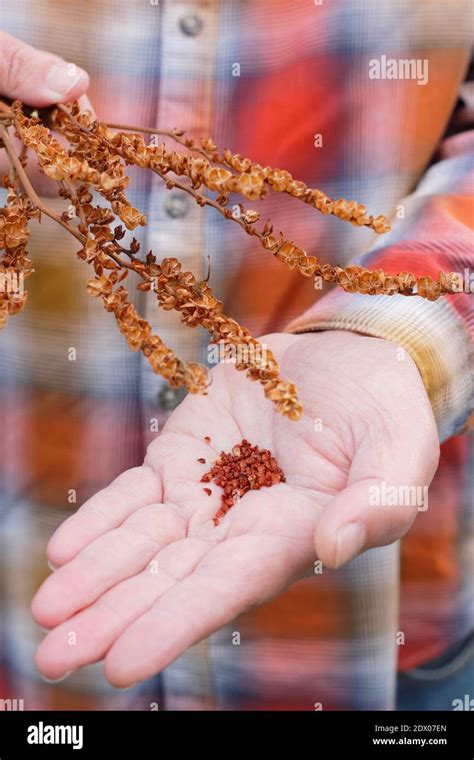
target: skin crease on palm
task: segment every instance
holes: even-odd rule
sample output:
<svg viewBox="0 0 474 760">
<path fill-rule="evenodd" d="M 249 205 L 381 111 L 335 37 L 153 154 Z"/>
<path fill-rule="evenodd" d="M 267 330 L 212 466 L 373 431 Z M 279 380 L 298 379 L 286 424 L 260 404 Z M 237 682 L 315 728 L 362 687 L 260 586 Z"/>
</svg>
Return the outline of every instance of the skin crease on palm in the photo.
<svg viewBox="0 0 474 760">
<path fill-rule="evenodd" d="M 213 380 L 207 397 L 188 396 L 170 417 L 161 434 L 150 445 L 143 466 L 127 471 L 87 502 L 58 529 L 48 544 L 48 558 L 56 568 L 38 591 L 31 607 L 37 623 L 50 630 L 37 651 L 37 667 L 47 678 L 58 679 L 81 666 L 104 659 L 106 676 L 114 686 L 127 687 L 160 671 L 189 647 L 245 611 L 274 597 L 297 580 L 311 573 L 317 558 L 333 569 L 351 558 L 338 530 L 355 523 L 345 535 L 362 535 L 363 546 L 352 546 L 351 553 L 395 541 L 409 529 L 417 510 L 407 506 L 369 506 L 369 485 L 378 484 L 429 485 L 438 465 L 439 445 L 433 414 L 419 372 L 408 354 L 400 362 L 400 348 L 389 341 L 342 331 L 329 331 L 302 335 L 274 334 L 260 339 L 272 349 L 281 365 L 281 377 L 294 379 L 305 411 L 302 420 L 293 423 L 275 412 L 258 383 L 252 383 L 227 363 L 212 370 Z M 272 451 L 286 475 L 286 482 L 245 494 L 215 528 L 211 520 L 220 505 L 221 490 L 213 484 L 211 497 L 205 494 L 200 478 L 207 466 L 196 461 L 203 456 L 208 464 L 222 449 L 227 451 L 243 438 Z M 69 645 L 70 632 L 75 632 L 75 646 Z"/>
</svg>

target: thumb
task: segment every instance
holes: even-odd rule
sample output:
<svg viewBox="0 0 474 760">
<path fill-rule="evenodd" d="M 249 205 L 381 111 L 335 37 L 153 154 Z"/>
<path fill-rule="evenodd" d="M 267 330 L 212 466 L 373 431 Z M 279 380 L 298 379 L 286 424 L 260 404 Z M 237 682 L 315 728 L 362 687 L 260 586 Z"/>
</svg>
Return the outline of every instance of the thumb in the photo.
<svg viewBox="0 0 474 760">
<path fill-rule="evenodd" d="M 4 32 L 0 32 L 0 94 L 13 99 L 18 99 L 32 106 L 44 107 L 59 102 L 65 102 L 78 98 L 86 92 L 89 84 L 88 74 L 82 69 L 74 64 L 66 62 L 54 54 L 39 50 L 18 40 Z"/>
<path fill-rule="evenodd" d="M 328 567 L 336 569 L 366 549 L 388 544 L 399 539 L 408 531 L 418 512 L 428 510 L 428 487 L 436 471 L 439 458 L 439 446 L 434 421 L 419 420 L 409 437 L 407 429 L 394 431 L 382 440 L 370 436 L 368 440 L 363 442 L 352 463 L 347 486 L 325 508 L 316 526 L 315 541 L 317 554 Z"/>
</svg>

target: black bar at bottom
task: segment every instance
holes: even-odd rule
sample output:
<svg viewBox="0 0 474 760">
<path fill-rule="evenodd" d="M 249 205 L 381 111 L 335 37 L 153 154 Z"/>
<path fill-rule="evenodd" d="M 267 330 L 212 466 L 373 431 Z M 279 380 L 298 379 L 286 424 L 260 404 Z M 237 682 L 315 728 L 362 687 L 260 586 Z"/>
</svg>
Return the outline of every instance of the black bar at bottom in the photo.
<svg viewBox="0 0 474 760">
<path fill-rule="evenodd" d="M 254 755 L 253 741 L 257 737 L 263 741 L 267 759 L 271 751 L 282 753 L 284 743 L 293 745 L 292 756 L 309 753 L 316 758 L 330 757 L 329 751 L 338 757 L 372 757 L 387 758 L 403 756 L 409 758 L 452 758 L 456 760 L 474 760 L 474 722 L 472 712 L 262 712 L 78 712 L 32 712 L 0 712 L 0 760 L 15 760 L 24 756 L 41 758 L 96 757 L 98 752 L 117 753 L 117 757 L 141 758 L 151 753 L 157 758 L 172 751 L 174 746 L 181 757 L 183 752 L 225 755 L 229 751 L 242 751 L 244 760 L 250 751 Z"/>
</svg>

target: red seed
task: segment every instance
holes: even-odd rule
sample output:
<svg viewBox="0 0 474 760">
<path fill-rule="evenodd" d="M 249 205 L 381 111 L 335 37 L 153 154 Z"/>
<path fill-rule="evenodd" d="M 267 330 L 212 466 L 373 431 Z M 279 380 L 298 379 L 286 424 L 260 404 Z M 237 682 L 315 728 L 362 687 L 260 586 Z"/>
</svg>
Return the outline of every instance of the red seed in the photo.
<svg viewBox="0 0 474 760">
<path fill-rule="evenodd" d="M 211 443 L 211 439 L 210 436 L 206 436 L 205 435 L 204 440 L 207 444 L 210 444 Z"/>
<path fill-rule="evenodd" d="M 204 464 L 207 461 L 203 458 L 201 457 L 197 459 L 197 462 L 202 463 L 200 464 Z"/>
<path fill-rule="evenodd" d="M 253 446 L 244 438 L 240 444 L 234 445 L 230 452 L 221 451 L 219 456 L 213 461 L 213 465 L 210 470 L 202 476 L 201 482 L 208 482 L 212 481 L 222 489 L 221 506 L 213 519 L 214 525 L 219 525 L 219 518 L 225 515 L 230 508 L 242 497 L 251 490 L 258 490 L 263 487 L 269 487 L 280 482 L 285 482 L 285 477 L 276 460 L 268 449 L 259 449 L 258 446 Z M 202 489 L 209 495 L 213 494 L 210 488 Z M 205 459 L 201 458 L 196 461 L 205 464 Z M 210 437 L 206 436 L 204 440 L 210 444 Z"/>
</svg>

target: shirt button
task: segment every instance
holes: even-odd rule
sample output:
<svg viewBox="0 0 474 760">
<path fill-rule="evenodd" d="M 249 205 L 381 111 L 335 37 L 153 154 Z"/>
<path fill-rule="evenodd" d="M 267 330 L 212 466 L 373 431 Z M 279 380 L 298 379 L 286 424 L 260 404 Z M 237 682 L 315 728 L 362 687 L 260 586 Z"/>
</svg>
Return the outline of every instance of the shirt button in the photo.
<svg viewBox="0 0 474 760">
<path fill-rule="evenodd" d="M 188 36 L 194 37 L 198 35 L 202 31 L 203 25 L 203 21 L 198 15 L 194 14 L 187 14 L 180 19 L 179 25 L 182 32 Z"/>
<path fill-rule="evenodd" d="M 189 202 L 184 193 L 175 193 L 168 193 L 164 204 L 165 210 L 168 216 L 174 219 L 183 218 L 188 213 L 189 207 Z"/>
<path fill-rule="evenodd" d="M 186 391 L 183 387 L 173 388 L 167 385 L 164 385 L 158 395 L 158 404 L 163 411 L 172 411 L 179 405 L 186 395 Z"/>
</svg>

